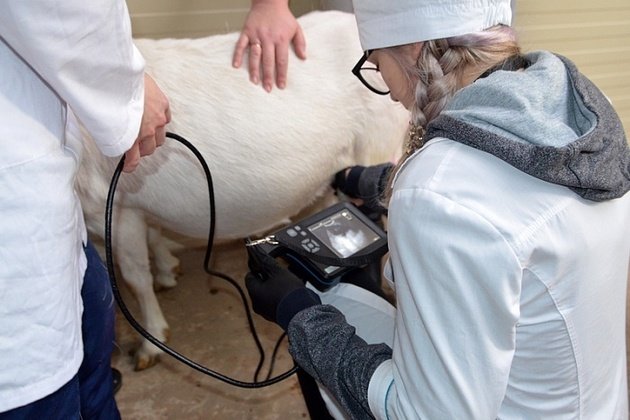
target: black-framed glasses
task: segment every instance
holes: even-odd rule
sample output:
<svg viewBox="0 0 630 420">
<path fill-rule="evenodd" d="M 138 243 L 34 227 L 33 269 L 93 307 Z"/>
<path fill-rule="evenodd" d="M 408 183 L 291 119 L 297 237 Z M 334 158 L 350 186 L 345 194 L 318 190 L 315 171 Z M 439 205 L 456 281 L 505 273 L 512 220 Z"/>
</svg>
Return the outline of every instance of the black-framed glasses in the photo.
<svg viewBox="0 0 630 420">
<path fill-rule="evenodd" d="M 372 52 L 372 50 L 367 50 L 361 57 L 352 70 L 352 72 L 368 89 L 377 94 L 382 95 L 388 95 L 390 91 L 383 79 L 378 68 L 374 66 L 364 66 L 369 56 Z"/>
</svg>

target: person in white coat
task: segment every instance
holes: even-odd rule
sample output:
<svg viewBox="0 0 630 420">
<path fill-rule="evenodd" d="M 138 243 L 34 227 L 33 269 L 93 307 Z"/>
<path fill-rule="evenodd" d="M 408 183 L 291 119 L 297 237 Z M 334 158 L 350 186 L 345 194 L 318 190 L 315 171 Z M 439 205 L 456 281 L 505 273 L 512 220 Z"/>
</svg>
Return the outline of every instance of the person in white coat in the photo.
<svg viewBox="0 0 630 420">
<path fill-rule="evenodd" d="M 246 281 L 255 311 L 287 330 L 290 352 L 298 364 L 328 390 L 346 417 L 358 419 L 525 419 L 536 418 L 589 419 L 628 419 L 625 326 L 627 280 L 630 249 L 630 150 L 620 119 L 605 95 L 566 58 L 546 51 L 521 52 L 511 26 L 510 0 L 355 0 L 353 4 L 364 54 L 353 71 L 366 86 L 399 102 L 412 111 L 409 142 L 387 190 L 389 259 L 384 274 L 396 291 L 396 310 L 383 301 L 368 300 L 346 283 L 319 294 L 269 256 L 252 265 Z M 389 89 L 371 85 L 360 68 L 377 67 Z M 367 309 L 357 317 L 360 300 Z"/>
<path fill-rule="evenodd" d="M 86 254 L 96 256 L 88 246 L 80 203 L 73 188 L 81 156 L 81 137 L 77 129 L 81 123 L 106 156 L 126 155 L 125 172 L 133 171 L 142 156 L 150 154 L 164 142 L 165 126 L 170 118 L 168 101 L 154 81 L 144 73 L 144 61 L 132 42 L 128 11 L 124 0 L 98 0 L 89 2 L 68 0 L 62 2 L 7 0 L 0 5 L 0 197 L 1 214 L 0 223 L 0 419 L 38 418 L 58 419 L 81 418 L 119 418 L 111 387 L 111 342 L 107 351 L 84 351 L 84 344 L 93 339 L 82 334 L 82 318 L 91 320 L 91 326 L 83 330 L 85 334 L 112 336 L 99 316 L 92 316 L 92 308 L 81 298 L 94 281 L 83 280 L 87 262 Z M 100 385 L 90 378 L 91 372 L 79 372 L 80 368 L 88 365 L 106 372 Z M 107 309 L 114 310 L 108 283 L 102 290 Z M 82 389 L 87 382 L 95 387 L 92 394 Z M 97 404 L 86 400 L 98 398 Z"/>
</svg>

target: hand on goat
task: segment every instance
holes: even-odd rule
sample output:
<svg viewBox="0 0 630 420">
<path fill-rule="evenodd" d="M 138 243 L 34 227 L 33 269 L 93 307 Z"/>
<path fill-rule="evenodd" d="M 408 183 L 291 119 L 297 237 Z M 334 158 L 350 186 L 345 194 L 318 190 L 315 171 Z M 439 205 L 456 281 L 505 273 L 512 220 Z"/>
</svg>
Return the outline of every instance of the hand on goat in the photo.
<svg viewBox="0 0 630 420">
<path fill-rule="evenodd" d="M 280 266 L 276 260 L 270 256 L 259 251 L 256 246 L 247 247 L 249 258 L 248 264 L 250 269 L 245 278 L 246 285 L 254 311 L 269 321 L 276 323 L 286 330 L 293 316 L 302 310 L 321 303 L 319 297 L 312 291 L 305 287 L 304 282 L 287 269 Z"/>
<path fill-rule="evenodd" d="M 161 146 L 165 141 L 165 125 L 170 122 L 171 116 L 168 100 L 151 76 L 145 73 L 144 80 L 144 111 L 138 136 L 131 148 L 125 154 L 125 161 L 123 169 L 124 172 L 132 172 L 138 166 L 141 156 L 151 155 L 157 147 Z"/>
<path fill-rule="evenodd" d="M 306 59 L 306 43 L 302 30 L 289 8 L 287 0 L 254 0 L 235 48 L 233 59 L 233 66 L 239 68 L 242 63 L 243 54 L 249 47 L 249 55 L 248 64 L 251 83 L 258 84 L 262 65 L 262 86 L 268 93 L 272 90 L 275 74 L 275 82 L 281 90 L 286 86 L 287 76 L 289 41 L 293 44 L 296 55 L 302 59 Z"/>
</svg>

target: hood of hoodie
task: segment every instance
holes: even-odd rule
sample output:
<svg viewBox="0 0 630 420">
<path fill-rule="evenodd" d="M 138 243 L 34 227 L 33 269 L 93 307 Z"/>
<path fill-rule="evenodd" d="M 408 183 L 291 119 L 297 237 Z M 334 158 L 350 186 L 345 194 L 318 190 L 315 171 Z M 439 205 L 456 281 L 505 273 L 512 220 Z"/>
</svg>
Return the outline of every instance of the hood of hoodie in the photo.
<svg viewBox="0 0 630 420">
<path fill-rule="evenodd" d="M 584 76 L 580 73 L 572 62 L 564 57 L 541 51 L 524 55 L 530 66 L 520 71 L 497 70 L 456 93 L 444 111 L 428 125 L 425 140 L 437 137 L 443 137 L 466 144 L 494 155 L 522 171 L 549 182 L 566 186 L 584 198 L 597 202 L 622 197 L 630 188 L 630 151 L 620 119 L 605 96 Z"/>
</svg>

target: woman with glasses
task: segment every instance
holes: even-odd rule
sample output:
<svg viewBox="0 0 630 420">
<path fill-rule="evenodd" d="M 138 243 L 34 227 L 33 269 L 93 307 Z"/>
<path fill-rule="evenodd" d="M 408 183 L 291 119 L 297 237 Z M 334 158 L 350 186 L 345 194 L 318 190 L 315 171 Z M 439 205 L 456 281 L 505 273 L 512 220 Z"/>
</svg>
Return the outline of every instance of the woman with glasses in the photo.
<svg viewBox="0 0 630 420">
<path fill-rule="evenodd" d="M 402 103 L 410 112 L 411 134 L 403 157 L 394 169 L 383 199 L 388 208 L 389 259 L 383 273 L 396 290 L 396 312 L 382 342 L 363 338 L 365 330 L 333 296 L 336 290 L 318 294 L 272 260 L 246 278 L 255 309 L 287 330 L 291 353 L 298 364 L 328 390 L 349 418 L 448 419 L 543 418 L 628 419 L 625 337 L 626 289 L 630 248 L 630 152 L 620 120 L 604 95 L 566 58 L 544 51 L 521 53 L 512 28 L 509 0 L 354 0 L 354 8 L 364 54 L 353 71 L 368 88 Z M 366 75 L 378 71 L 388 88 L 373 85 Z M 388 329 L 388 324 L 374 324 L 373 329 Z M 379 70 L 363 70 L 368 64 Z"/>
</svg>

